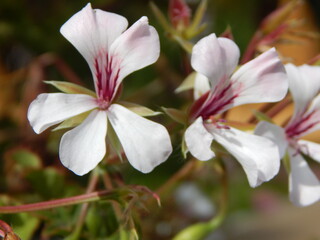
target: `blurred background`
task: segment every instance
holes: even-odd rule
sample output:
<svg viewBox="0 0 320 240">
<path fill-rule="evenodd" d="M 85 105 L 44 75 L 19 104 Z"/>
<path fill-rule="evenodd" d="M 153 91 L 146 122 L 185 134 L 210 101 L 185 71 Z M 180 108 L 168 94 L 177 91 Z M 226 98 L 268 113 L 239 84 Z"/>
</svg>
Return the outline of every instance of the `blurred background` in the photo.
<svg viewBox="0 0 320 240">
<path fill-rule="evenodd" d="M 86 62 L 70 43 L 59 32 L 61 25 L 86 5 L 88 1 L 44 0 L 0 0 L 0 7 L 0 178 L 0 205 L 10 205 L 54 199 L 84 193 L 89 176 L 79 177 L 61 166 L 58 156 L 59 141 L 64 131 L 48 131 L 38 136 L 31 129 L 26 117 L 27 110 L 30 103 L 40 92 L 53 92 L 58 90 L 43 83 L 44 80 L 57 80 L 73 82 L 93 89 L 92 77 Z M 187 164 L 181 153 L 180 144 L 183 128 L 164 115 L 153 119 L 165 124 L 172 134 L 174 151 L 170 159 L 150 174 L 144 175 L 136 171 L 125 162 L 105 166 L 111 177 L 117 178 L 120 172 L 122 184 L 139 184 L 148 186 L 151 190 L 159 192 L 163 204 L 159 208 L 155 202 L 145 204 L 147 210 L 138 208 L 136 213 L 141 222 L 138 232 L 142 234 L 143 239 L 171 239 L 173 235 L 189 224 L 210 219 L 217 211 L 216 200 L 219 190 L 219 181 L 208 166 L 194 166 L 194 170 L 168 185 L 166 181 Z M 283 168 L 276 178 L 256 189 L 251 189 L 243 172 L 235 160 L 226 162 L 229 173 L 229 208 L 226 220 L 220 229 L 207 238 L 218 240 L 249 239 L 296 240 L 311 240 L 320 239 L 320 231 L 318 224 L 320 204 L 305 208 L 296 208 L 289 202 L 287 194 L 287 176 Z M 188 55 L 165 31 L 152 12 L 148 0 L 92 0 L 92 8 L 98 8 L 125 16 L 131 25 L 142 16 L 147 16 L 160 35 L 161 55 L 157 63 L 142 70 L 132 74 L 125 79 L 121 99 L 143 105 L 159 111 L 162 106 L 184 109 L 190 104 L 192 93 L 177 94 L 173 92 L 191 71 L 188 61 Z M 214 32 L 219 35 L 230 26 L 235 41 L 243 54 L 263 19 L 270 13 L 291 0 L 209 0 L 203 20 L 207 25 L 205 31 L 191 40 L 194 43 L 202 37 Z M 320 25 L 320 0 L 304 0 L 288 14 L 284 21 L 295 20 L 295 24 L 289 29 L 283 32 L 277 41 L 271 43 L 280 53 L 284 62 L 292 62 L 299 65 L 309 62 L 320 53 L 319 29 Z M 79 206 L 75 206 L 36 213 L 8 215 L 0 215 L 23 239 L 63 239 L 71 234 L 79 212 Z M 92 204 L 80 239 L 106 239 L 113 234 L 117 227 L 110 203 L 101 202 Z M 228 114 L 229 120 L 252 123 L 252 111 L 257 105 L 236 108 Z M 293 111 L 290 104 L 273 118 L 279 124 L 285 122 Z M 169 0 L 155 0 L 154 2 L 167 17 Z M 199 4 L 199 0 L 186 0 L 193 14 Z M 320 143 L 319 132 L 307 137 Z M 318 166 L 312 166 L 315 171 L 320 173 Z M 98 185 L 98 190 L 105 187 Z"/>
</svg>

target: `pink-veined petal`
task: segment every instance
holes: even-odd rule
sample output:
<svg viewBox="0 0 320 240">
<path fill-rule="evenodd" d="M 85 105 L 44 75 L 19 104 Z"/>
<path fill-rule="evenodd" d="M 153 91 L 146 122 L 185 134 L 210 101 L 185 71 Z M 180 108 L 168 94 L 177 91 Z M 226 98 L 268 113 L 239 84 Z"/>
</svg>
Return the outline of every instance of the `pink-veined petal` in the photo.
<svg viewBox="0 0 320 240">
<path fill-rule="evenodd" d="M 314 98 L 309 107 L 307 111 L 299 112 L 301 113 L 297 112 L 295 114 L 286 127 L 286 131 L 289 136 L 292 137 L 299 138 L 310 133 L 320 129 L 320 95 L 318 95 L 318 96 Z"/>
<path fill-rule="evenodd" d="M 236 71 L 231 78 L 232 84 L 233 93 L 238 96 L 233 100 L 233 106 L 237 106 L 243 104 L 251 103 L 270 102 L 275 102 L 280 100 L 284 98 L 287 92 L 288 88 L 288 82 L 285 70 L 283 65 L 280 60 L 276 51 L 273 47 L 256 58 L 245 64 Z"/>
<path fill-rule="evenodd" d="M 85 112 L 97 107 L 96 99 L 88 95 L 80 94 L 49 93 L 51 94 L 41 94 L 31 103 L 29 107 L 27 116 L 30 123 L 36 133 L 38 134 L 42 132 L 48 128 L 65 120 L 69 118 Z"/>
<path fill-rule="evenodd" d="M 215 34 L 211 34 L 208 36 L 203 38 L 198 42 L 194 46 L 192 51 L 191 62 L 193 68 L 198 72 L 208 77 L 211 84 L 212 89 L 223 79 L 228 79 L 231 74 L 235 69 L 238 63 L 240 52 L 238 47 L 232 40 L 225 38 L 217 38 Z"/>
<path fill-rule="evenodd" d="M 309 156 L 316 161 L 320 163 L 320 144 L 312 142 L 305 140 L 299 140 L 298 142 L 299 146 L 299 150 L 303 152 L 305 154 Z"/>
<path fill-rule="evenodd" d="M 242 166 L 247 176 L 249 183 L 251 187 L 255 187 L 266 181 L 268 181 L 274 177 L 278 173 L 280 165 L 280 158 L 278 149 L 275 143 L 270 140 L 266 138 L 246 133 L 233 128 L 227 129 L 219 129 L 212 125 L 207 124 L 207 127 L 214 136 L 215 140 L 219 143 L 232 155 L 237 159 Z"/>
<path fill-rule="evenodd" d="M 297 153 L 296 149 L 289 148 L 290 156 L 290 167 L 291 171 L 289 175 L 289 187 L 290 199 L 295 205 L 300 206 L 307 206 L 316 202 L 320 200 L 320 182 L 301 155 Z"/>
<path fill-rule="evenodd" d="M 83 175 L 87 173 L 97 166 L 98 163 L 102 160 L 106 153 L 106 144 L 105 140 L 107 131 L 107 116 L 106 111 L 97 110 L 93 110 L 90 114 L 80 125 L 64 134 L 61 140 L 60 145 L 59 153 L 60 159 L 63 165 L 78 175 Z"/>
<path fill-rule="evenodd" d="M 211 149 L 211 145 L 212 141 L 214 138 L 212 134 L 207 131 L 203 124 L 203 121 L 202 117 L 199 117 L 188 127 L 186 131 L 184 136 L 187 147 L 191 154 L 196 158 L 202 161 L 205 161 L 210 159 L 214 157 L 215 155 L 213 151 Z"/>
<path fill-rule="evenodd" d="M 265 121 L 260 121 L 262 122 L 259 122 L 255 129 L 254 134 L 260 136 L 265 137 L 269 139 L 275 143 L 278 147 L 280 156 L 281 159 L 283 157 L 288 146 L 288 143 L 284 129 L 278 126 Z"/>
<path fill-rule="evenodd" d="M 288 77 L 289 83 L 289 88 L 293 98 L 295 106 L 295 110 L 294 115 L 289 124 L 301 118 L 301 116 L 307 109 L 313 98 L 319 93 L 320 89 L 320 66 L 315 66 L 303 65 L 298 67 L 292 64 L 286 64 L 285 66 Z"/>
<path fill-rule="evenodd" d="M 144 118 L 134 113 L 122 106 L 117 104 L 112 104 L 108 110 L 108 118 L 120 141 L 128 160 L 133 167 L 142 172 L 145 173 L 151 172 L 154 168 L 166 160 L 172 152 L 172 148 L 170 138 L 166 128 L 159 124 Z"/>
<path fill-rule="evenodd" d="M 309 124 L 309 128 L 304 131 L 303 135 L 313 132 L 320 129 L 320 95 L 317 95 L 312 101 L 308 110 L 305 114 L 310 116 L 308 120 L 303 123 L 305 124 Z M 318 80 L 319 80 L 320 83 L 320 77 Z"/>
<path fill-rule="evenodd" d="M 207 77 L 201 74 L 196 72 L 194 82 L 194 99 L 196 100 L 202 96 L 204 94 L 210 90 L 210 86 L 209 81 Z"/>
<path fill-rule="evenodd" d="M 144 16 L 136 22 L 120 36 L 114 41 L 110 48 L 110 56 L 112 59 L 112 69 L 120 69 L 118 79 L 117 85 L 119 85 L 123 78 L 133 72 L 140 69 L 145 67 L 153 63 L 158 59 L 160 52 L 160 48 L 159 37 L 157 31 L 153 27 L 148 24 L 148 18 Z"/>
<path fill-rule="evenodd" d="M 95 78 L 95 61 L 97 57 L 102 54 L 106 55 L 111 45 L 117 37 L 119 37 L 123 31 L 125 31 L 128 25 L 126 18 L 116 14 L 92 8 L 89 2 L 84 8 L 75 14 L 61 27 L 60 31 L 63 36 L 81 53 L 88 63 L 91 70 Z"/>
</svg>

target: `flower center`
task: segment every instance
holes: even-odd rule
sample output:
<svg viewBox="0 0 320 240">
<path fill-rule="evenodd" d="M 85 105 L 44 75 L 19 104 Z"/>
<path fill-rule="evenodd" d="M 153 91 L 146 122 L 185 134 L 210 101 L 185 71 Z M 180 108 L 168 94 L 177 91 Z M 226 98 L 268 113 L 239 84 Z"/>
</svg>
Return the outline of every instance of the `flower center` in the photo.
<svg viewBox="0 0 320 240">
<path fill-rule="evenodd" d="M 99 100 L 98 104 L 103 108 L 108 107 L 116 94 L 118 86 L 118 82 L 119 74 L 120 70 L 118 62 L 116 61 L 114 57 L 110 57 L 105 51 L 101 51 L 100 55 L 97 55 L 94 61 L 96 82 L 95 82 L 97 95 Z"/>
<path fill-rule="evenodd" d="M 100 109 L 103 110 L 107 110 L 110 105 L 110 102 L 103 99 L 97 99 L 97 103 Z"/>
<path fill-rule="evenodd" d="M 295 121 L 286 127 L 285 130 L 288 137 L 289 138 L 296 138 L 302 135 L 307 132 L 316 125 L 319 124 L 319 120 L 315 121 L 313 121 L 314 116 L 312 116 L 316 113 L 314 111 L 303 116 L 299 119 L 296 121 Z"/>
<path fill-rule="evenodd" d="M 221 84 L 221 86 L 217 85 L 213 91 L 214 92 L 209 91 L 205 94 L 200 97 L 193 105 L 190 112 L 190 120 L 191 118 L 193 120 L 202 115 L 203 119 L 208 119 L 215 115 L 223 112 L 228 109 L 229 106 L 233 103 L 234 99 L 238 97 L 238 95 L 232 88 L 232 84 L 231 82 L 225 85 Z"/>
</svg>

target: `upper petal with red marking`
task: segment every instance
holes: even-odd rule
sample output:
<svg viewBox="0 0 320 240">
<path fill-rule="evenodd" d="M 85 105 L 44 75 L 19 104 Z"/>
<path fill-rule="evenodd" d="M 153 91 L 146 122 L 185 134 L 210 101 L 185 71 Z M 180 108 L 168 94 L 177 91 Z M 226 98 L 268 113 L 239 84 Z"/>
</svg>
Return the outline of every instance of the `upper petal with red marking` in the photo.
<svg viewBox="0 0 320 240">
<path fill-rule="evenodd" d="M 245 64 L 236 71 L 231 78 L 233 91 L 237 96 L 234 100 L 233 106 L 236 106 L 249 103 L 271 102 L 275 102 L 280 100 L 284 98 L 287 93 L 288 89 L 288 81 L 285 69 L 278 56 L 277 51 L 273 48 L 265 52 L 256 58 Z"/>
<path fill-rule="evenodd" d="M 240 53 L 239 49 L 235 43 L 231 40 L 226 38 L 217 38 L 215 34 L 208 35 L 210 36 L 202 38 L 199 42 L 195 44 L 192 51 L 191 62 L 193 68 L 198 72 L 206 76 L 209 80 L 211 84 L 211 90 L 219 83 L 220 84 L 222 79 L 228 79 L 231 74 L 235 69 L 238 63 Z"/>
<path fill-rule="evenodd" d="M 75 14 L 65 23 L 63 25 L 60 30 L 61 34 L 81 53 L 88 63 L 93 73 L 95 69 L 94 62 L 96 57 L 102 52 L 107 53 L 111 45 L 117 37 L 119 37 L 126 29 L 128 25 L 127 19 L 117 14 L 104 11 L 97 9 L 92 9 L 91 5 L 89 2 L 83 9 Z"/>
</svg>

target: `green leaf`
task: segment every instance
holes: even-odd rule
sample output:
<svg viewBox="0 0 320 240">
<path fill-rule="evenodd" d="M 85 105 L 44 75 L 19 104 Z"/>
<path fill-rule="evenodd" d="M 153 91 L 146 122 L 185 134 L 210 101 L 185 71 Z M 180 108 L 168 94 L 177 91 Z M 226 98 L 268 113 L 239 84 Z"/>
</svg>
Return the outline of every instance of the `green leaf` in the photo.
<svg viewBox="0 0 320 240">
<path fill-rule="evenodd" d="M 184 229 L 176 235 L 173 239 L 174 240 L 203 240 L 209 233 L 213 231 L 212 227 L 211 227 L 210 223 L 199 223 L 192 225 Z"/>
<path fill-rule="evenodd" d="M 187 121 L 187 117 L 186 113 L 180 110 L 172 108 L 168 108 L 162 107 L 163 111 L 171 118 L 175 121 L 184 125 L 185 125 Z"/>
<path fill-rule="evenodd" d="M 193 43 L 190 42 L 184 39 L 180 36 L 176 34 L 173 35 L 173 39 L 175 39 L 180 45 L 184 50 L 190 54 L 192 53 L 193 45 L 194 47 Z"/>
<path fill-rule="evenodd" d="M 164 29 L 166 31 L 174 35 L 176 31 L 172 28 L 170 24 L 167 20 L 166 18 L 157 6 L 157 5 L 152 2 L 150 2 L 150 6 L 152 11 L 159 22 Z"/>
<path fill-rule="evenodd" d="M 90 114 L 91 110 L 87 112 L 86 112 L 70 118 L 64 121 L 55 128 L 51 130 L 54 131 L 55 131 L 63 129 L 70 128 L 77 126 L 83 122 L 87 117 Z"/>
<path fill-rule="evenodd" d="M 17 213 L 19 214 L 9 215 L 0 215 L 0 218 L 9 223 L 13 229 L 14 233 L 20 237 L 20 239 L 25 240 L 29 240 L 34 239 L 33 236 L 38 227 L 39 227 L 40 221 L 38 218 L 26 213 Z"/>
<path fill-rule="evenodd" d="M 20 148 L 12 150 L 9 154 L 11 159 L 13 160 L 19 165 L 24 168 L 40 168 L 41 166 L 41 160 L 38 155 L 27 149 L 21 148 Z"/>
<path fill-rule="evenodd" d="M 187 158 L 187 154 L 188 152 L 189 151 L 185 141 L 185 139 L 183 136 L 181 147 L 181 151 L 184 158 L 185 160 Z"/>
<path fill-rule="evenodd" d="M 85 94 L 89 95 L 93 97 L 97 97 L 96 96 L 95 92 L 92 91 L 79 85 L 73 83 L 61 81 L 44 81 L 44 82 L 53 86 L 60 90 L 60 91 L 71 94 Z"/>
<path fill-rule="evenodd" d="M 99 238 L 99 239 L 108 236 L 115 233 L 119 227 L 118 224 L 112 205 L 109 203 L 103 202 L 99 202 L 101 203 L 96 203 L 91 205 L 88 211 L 85 223 L 90 233 L 90 235 L 92 239 Z"/>
<path fill-rule="evenodd" d="M 265 121 L 270 123 L 274 123 L 272 119 L 270 117 L 263 113 L 257 110 L 252 110 L 254 116 L 260 121 Z"/>
<path fill-rule="evenodd" d="M 107 134 L 109 143 L 110 143 L 112 148 L 116 153 L 121 161 L 123 161 L 122 155 L 123 151 L 123 149 L 119 139 L 116 134 L 111 124 L 108 121 L 108 129 Z"/>
<path fill-rule="evenodd" d="M 192 72 L 192 73 L 188 75 L 182 83 L 175 91 L 175 93 L 179 93 L 183 91 L 190 90 L 194 88 L 195 78 L 197 73 L 196 72 Z"/>
<path fill-rule="evenodd" d="M 109 238 L 107 239 L 112 240 L 139 240 L 139 237 L 136 230 L 134 229 L 127 229 L 123 227 L 120 227 L 118 231 L 113 235 Z"/>
<path fill-rule="evenodd" d="M 119 103 L 131 111 L 143 117 L 156 116 L 162 114 L 161 112 L 157 112 L 150 109 L 146 107 L 136 104 L 122 101 L 122 102 Z"/>
<path fill-rule="evenodd" d="M 32 172 L 27 176 L 27 178 L 30 182 L 35 191 L 43 196 L 44 198 L 49 199 L 59 197 L 64 193 L 65 185 L 63 175 L 60 173 L 54 168 L 49 167 L 47 168 Z"/>
<path fill-rule="evenodd" d="M 20 215 L 21 222 L 23 222 L 23 224 L 16 226 L 15 227 L 15 231 L 20 238 L 25 240 L 30 239 L 35 231 L 39 225 L 40 224 L 40 220 L 37 218 L 29 214 L 22 214 L 24 213 L 18 215 Z"/>
<path fill-rule="evenodd" d="M 198 32 L 199 32 L 199 25 L 200 25 L 207 8 L 207 0 L 202 0 L 199 5 L 194 15 L 193 21 L 188 29 L 188 33 L 189 37 L 191 37 L 195 36 L 195 33 Z"/>
<path fill-rule="evenodd" d="M 283 162 L 283 164 L 287 173 L 289 174 L 291 172 L 290 159 L 290 155 L 287 150 L 282 160 Z"/>
</svg>

